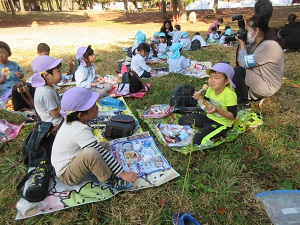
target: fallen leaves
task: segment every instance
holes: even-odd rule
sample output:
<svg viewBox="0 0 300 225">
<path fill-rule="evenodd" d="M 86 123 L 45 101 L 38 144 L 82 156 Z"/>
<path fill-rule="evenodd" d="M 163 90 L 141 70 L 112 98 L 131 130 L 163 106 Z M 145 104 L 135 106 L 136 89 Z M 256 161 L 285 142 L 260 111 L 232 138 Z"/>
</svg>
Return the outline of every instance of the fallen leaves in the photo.
<svg viewBox="0 0 300 225">
<path fill-rule="evenodd" d="M 158 202 L 159 206 L 161 207 L 165 205 L 166 203 L 166 199 L 164 198 L 160 198 Z"/>
<path fill-rule="evenodd" d="M 222 207 L 221 207 L 217 209 L 217 211 L 220 215 L 224 215 L 226 212 L 226 208 Z"/>
<path fill-rule="evenodd" d="M 258 157 L 260 152 L 258 148 L 249 146 L 247 146 L 243 149 L 246 151 L 253 154 L 252 160 L 256 160 Z"/>
</svg>

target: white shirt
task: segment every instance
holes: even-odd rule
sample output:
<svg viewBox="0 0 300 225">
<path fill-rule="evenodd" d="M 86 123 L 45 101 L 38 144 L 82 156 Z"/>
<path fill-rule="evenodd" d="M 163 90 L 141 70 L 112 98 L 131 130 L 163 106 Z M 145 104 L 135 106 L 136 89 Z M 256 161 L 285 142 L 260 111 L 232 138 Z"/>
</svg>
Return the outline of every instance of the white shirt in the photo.
<svg viewBox="0 0 300 225">
<path fill-rule="evenodd" d="M 118 176 L 123 170 L 122 166 L 113 157 L 110 153 L 99 144 L 94 136 L 90 127 L 84 124 L 79 121 L 75 121 L 70 124 L 64 123 L 59 130 L 54 141 L 52 149 L 51 160 L 53 167 L 55 168 L 56 174 L 58 177 L 63 174 L 74 157 L 75 157 L 85 148 L 93 147 L 97 149 L 99 153 L 102 157 L 107 165 L 111 170 L 114 174 Z"/>
<path fill-rule="evenodd" d="M 55 109 L 59 107 L 60 105 L 60 98 L 58 94 L 54 88 L 49 86 L 44 86 L 40 87 L 37 87 L 35 91 L 34 98 L 34 102 L 35 108 L 39 116 L 41 117 L 42 121 L 48 122 L 52 122 L 54 126 L 58 126 L 63 119 L 62 115 L 61 117 L 55 118 L 51 116 L 50 111 Z"/>
<path fill-rule="evenodd" d="M 168 48 L 167 43 L 159 43 L 158 47 L 157 45 L 157 49 L 158 55 L 157 53 L 158 58 L 167 58 L 167 54 L 166 56 Z"/>
<path fill-rule="evenodd" d="M 181 44 L 183 44 L 182 50 L 190 50 L 191 46 L 191 42 L 190 38 L 182 38 L 180 41 Z"/>
<path fill-rule="evenodd" d="M 180 42 L 181 36 L 181 31 L 175 30 L 177 31 L 168 32 L 168 35 L 171 36 L 172 36 L 172 42 Z"/>
<path fill-rule="evenodd" d="M 131 69 L 132 69 L 139 75 L 137 76 L 141 76 L 144 72 L 145 71 L 149 72 L 153 69 L 152 68 L 146 65 L 146 61 L 145 60 L 140 54 L 136 53 L 137 54 L 133 56 L 131 62 Z"/>
<path fill-rule="evenodd" d="M 195 40 L 199 40 L 201 44 L 201 47 L 205 47 L 208 46 L 206 42 L 204 40 L 201 35 L 195 35 L 192 39 L 192 41 L 191 42 Z"/>
<path fill-rule="evenodd" d="M 95 68 L 93 64 L 91 65 L 93 66 L 88 67 L 80 65 L 75 73 L 76 86 L 79 87 L 81 87 L 89 89 L 91 88 L 91 84 L 94 80 L 96 75 L 95 74 Z"/>
<path fill-rule="evenodd" d="M 169 66 L 169 71 L 172 72 L 178 73 L 185 74 L 186 68 L 190 67 L 191 63 L 190 64 L 190 59 L 185 58 L 184 56 L 179 56 L 181 57 L 177 59 L 173 59 L 169 58 L 167 61 Z"/>
</svg>

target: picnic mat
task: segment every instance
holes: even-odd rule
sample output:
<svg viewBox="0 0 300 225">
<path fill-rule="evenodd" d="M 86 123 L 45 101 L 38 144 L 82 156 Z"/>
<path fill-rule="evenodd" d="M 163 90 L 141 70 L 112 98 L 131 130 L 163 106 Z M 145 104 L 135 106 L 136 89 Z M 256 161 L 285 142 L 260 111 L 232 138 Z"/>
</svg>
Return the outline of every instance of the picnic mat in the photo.
<svg viewBox="0 0 300 225">
<path fill-rule="evenodd" d="M 119 139 L 111 142 L 112 148 L 112 153 L 121 164 L 128 170 L 139 172 L 139 177 L 135 183 L 136 187 L 131 187 L 125 191 L 132 191 L 159 186 L 179 176 L 179 175 L 166 160 L 156 145 L 153 138 L 149 135 L 148 131 L 134 136 Z M 53 177 L 49 185 L 50 193 L 43 201 L 35 203 L 30 203 L 21 197 L 16 206 L 17 212 L 16 220 L 24 219 L 41 214 L 45 214 L 72 207 L 95 202 L 106 200 L 111 198 L 120 192 L 113 188 L 102 182 L 92 182 L 92 175 L 86 177 L 79 185 L 69 186 L 61 182 L 58 177 Z M 123 150 L 124 143 L 135 146 L 139 146 L 139 149 L 127 148 Z M 132 159 L 132 158 L 127 159 L 127 154 L 132 152 L 136 153 L 136 157 L 132 157 L 134 161 L 125 161 Z M 25 185 L 25 189 L 29 184 Z"/>
<path fill-rule="evenodd" d="M 143 98 L 143 97 L 148 91 L 147 89 L 147 92 L 141 92 L 131 93 L 127 95 L 121 96 L 126 98 L 130 97 L 139 98 Z M 114 85 L 112 89 L 108 94 L 113 97 L 119 97 L 122 95 L 118 95 L 117 92 L 117 85 Z M 151 84 L 152 83 L 146 83 L 150 89 Z"/>
<path fill-rule="evenodd" d="M 204 78 L 209 76 L 206 74 L 206 70 L 211 68 L 212 66 L 212 62 L 209 61 L 205 62 L 198 61 L 194 60 L 191 61 L 191 66 L 187 68 L 184 74 L 184 75 L 197 77 L 198 78 Z"/>
<path fill-rule="evenodd" d="M 161 143 L 168 147 L 172 150 L 177 151 L 183 154 L 187 154 L 194 151 L 207 149 L 210 148 L 215 147 L 225 142 L 230 142 L 237 138 L 238 135 L 245 132 L 247 127 L 247 122 L 251 120 L 252 116 L 252 112 L 243 111 L 239 111 L 238 113 L 232 129 L 227 133 L 226 137 L 222 138 L 215 142 L 209 140 L 206 144 L 202 145 L 193 145 L 191 141 L 189 144 L 183 144 L 183 146 L 174 145 L 170 146 L 167 142 L 165 136 L 159 127 L 163 127 L 162 125 L 174 124 L 178 124 L 178 119 L 183 115 L 177 114 L 172 114 L 162 119 L 143 119 L 147 124 L 153 133 Z M 141 119 L 145 111 L 137 109 L 138 114 Z M 189 139 L 186 140 L 189 141 Z"/>
</svg>

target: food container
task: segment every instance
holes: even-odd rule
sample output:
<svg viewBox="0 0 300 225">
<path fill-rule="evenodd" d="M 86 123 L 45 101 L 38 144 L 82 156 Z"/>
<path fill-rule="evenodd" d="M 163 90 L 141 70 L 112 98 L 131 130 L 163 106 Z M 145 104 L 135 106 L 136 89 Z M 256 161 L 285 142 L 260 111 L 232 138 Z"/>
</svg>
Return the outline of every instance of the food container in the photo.
<svg viewBox="0 0 300 225">
<path fill-rule="evenodd" d="M 206 100 L 202 99 L 199 99 L 198 102 L 199 105 L 202 110 L 206 112 L 207 110 L 208 112 L 209 108 L 211 108 L 211 104 Z"/>
</svg>

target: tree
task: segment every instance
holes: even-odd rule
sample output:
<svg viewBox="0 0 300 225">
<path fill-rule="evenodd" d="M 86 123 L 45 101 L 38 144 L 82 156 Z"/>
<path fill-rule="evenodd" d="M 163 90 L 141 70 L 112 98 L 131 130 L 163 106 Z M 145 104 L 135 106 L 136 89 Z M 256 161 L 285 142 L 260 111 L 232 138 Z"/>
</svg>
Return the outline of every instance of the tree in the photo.
<svg viewBox="0 0 300 225">
<path fill-rule="evenodd" d="M 162 10 L 163 19 L 164 18 L 168 17 L 167 16 L 166 9 L 166 1 L 164 0 L 162 0 L 161 4 Z"/>
<path fill-rule="evenodd" d="M 218 9 L 218 0 L 214 0 L 214 6 L 213 10 L 214 14 L 216 14 Z"/>
<path fill-rule="evenodd" d="M 23 11 L 21 12 L 25 11 L 24 2 L 24 0 L 19 0 L 20 7 L 20 11 Z"/>
<path fill-rule="evenodd" d="M 12 0 L 9 0 L 8 2 L 11 10 L 13 19 L 15 20 L 16 13 L 15 12 L 14 6 Z"/>
<path fill-rule="evenodd" d="M 184 2 L 183 0 L 178 0 L 179 10 L 179 19 L 180 23 L 186 23 L 187 21 L 187 14 L 185 9 Z"/>
<path fill-rule="evenodd" d="M 173 12 L 172 10 L 173 17 L 173 22 L 176 22 L 174 20 L 177 20 L 177 12 L 178 14 L 177 10 L 178 4 L 177 0 L 172 0 L 172 4 Z"/>
</svg>

